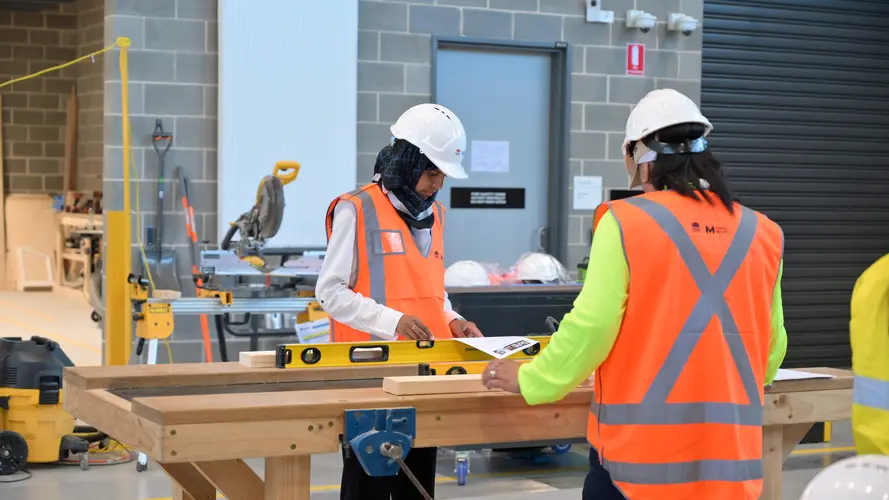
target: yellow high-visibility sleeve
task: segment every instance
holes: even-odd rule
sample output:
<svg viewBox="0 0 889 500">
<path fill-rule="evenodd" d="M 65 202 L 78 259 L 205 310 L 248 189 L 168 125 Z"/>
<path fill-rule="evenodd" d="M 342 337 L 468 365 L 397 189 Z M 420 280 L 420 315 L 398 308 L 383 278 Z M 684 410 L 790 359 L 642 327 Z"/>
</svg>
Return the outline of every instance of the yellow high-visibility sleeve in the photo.
<svg viewBox="0 0 889 500">
<path fill-rule="evenodd" d="M 851 298 L 850 343 L 852 350 L 852 366 L 855 377 L 853 394 L 852 425 L 854 439 L 858 454 L 878 454 L 889 455 L 889 255 L 885 255 L 866 270 L 856 281 Z"/>
</svg>

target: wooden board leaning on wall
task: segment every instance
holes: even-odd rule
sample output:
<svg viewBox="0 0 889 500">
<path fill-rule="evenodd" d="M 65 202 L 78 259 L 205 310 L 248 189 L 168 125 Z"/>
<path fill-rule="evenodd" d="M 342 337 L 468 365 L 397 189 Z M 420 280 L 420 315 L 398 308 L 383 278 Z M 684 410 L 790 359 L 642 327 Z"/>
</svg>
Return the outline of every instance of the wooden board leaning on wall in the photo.
<svg viewBox="0 0 889 500">
<path fill-rule="evenodd" d="M 54 254 L 56 246 L 56 221 L 55 212 L 52 207 L 52 197 L 47 194 L 22 194 L 18 193 L 5 196 L 4 213 L 6 229 L 6 290 L 20 290 L 23 284 L 22 277 L 26 277 L 29 282 L 53 282 L 53 275 L 47 276 L 47 270 L 53 271 Z M 50 265 L 47 269 L 47 258 Z"/>
</svg>

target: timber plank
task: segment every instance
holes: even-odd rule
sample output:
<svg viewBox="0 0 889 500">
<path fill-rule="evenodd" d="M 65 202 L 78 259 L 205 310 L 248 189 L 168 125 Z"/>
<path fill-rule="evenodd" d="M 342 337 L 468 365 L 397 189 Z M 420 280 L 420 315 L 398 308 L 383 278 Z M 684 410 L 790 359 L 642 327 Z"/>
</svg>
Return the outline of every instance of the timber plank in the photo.
<svg viewBox="0 0 889 500">
<path fill-rule="evenodd" d="M 275 351 L 244 351 L 239 353 L 239 364 L 249 368 L 272 368 L 276 366 L 276 355 Z"/>
<path fill-rule="evenodd" d="M 460 411 L 488 409 L 528 407 L 522 396 L 502 391 L 436 395 L 396 396 L 385 392 L 380 387 L 360 389 L 321 390 L 309 392 L 296 392 L 212 395 L 197 397 L 167 397 L 137 398 L 132 401 L 132 412 L 156 423 L 167 425 L 249 421 L 253 422 L 321 417 L 340 416 L 344 408 L 355 409 L 413 407 L 420 411 Z M 592 398 L 592 389 L 582 388 L 574 391 L 554 405 L 584 404 L 588 408 Z"/>
<path fill-rule="evenodd" d="M 387 393 L 380 388 L 320 390 L 310 392 L 290 392 L 238 394 L 218 394 L 195 397 L 157 397 L 137 398 L 132 401 L 132 411 L 151 421 L 168 425 L 198 423 L 276 420 L 321 417 L 327 417 L 340 413 L 345 402 L 350 409 L 413 407 L 420 411 L 471 410 L 489 408 L 513 408 L 526 406 L 524 399 L 519 395 L 498 391 L 447 394 L 398 396 Z M 805 380 L 803 393 L 810 391 L 836 391 L 843 392 L 852 389 L 851 372 L 836 371 L 839 378 Z M 588 405 L 592 398 L 592 388 L 583 387 L 574 391 L 557 404 L 575 404 L 581 401 Z M 783 381 L 775 384 L 767 395 L 775 401 L 781 401 L 787 385 L 801 385 L 796 381 Z M 261 370 L 244 368 L 246 373 Z M 845 396 L 838 394 L 832 399 L 839 400 Z M 810 403 L 800 403 L 806 409 Z M 441 380 L 448 377 L 435 377 Z"/>
<path fill-rule="evenodd" d="M 187 363 L 177 364 L 74 367 L 65 369 L 65 385 L 70 384 L 86 389 L 124 389 L 158 387 L 197 386 L 213 386 L 237 384 L 291 382 L 356 379 L 380 379 L 390 376 L 401 376 L 416 375 L 420 373 L 420 365 L 385 365 L 330 368 L 311 368 L 289 369 L 267 368 L 248 368 L 236 362 L 219 362 L 215 363 Z"/>
<path fill-rule="evenodd" d="M 70 387 L 66 389 L 63 401 L 63 406 L 66 412 L 131 447 L 144 452 L 153 459 L 159 459 L 162 454 L 162 446 L 163 432 L 160 426 L 132 413 L 130 403 L 103 390 L 83 390 L 77 387 Z"/>
<path fill-rule="evenodd" d="M 481 374 L 469 374 L 467 375 L 451 375 L 440 377 L 419 376 L 387 377 L 383 379 L 382 387 L 384 392 L 398 396 L 412 395 L 453 394 L 457 393 L 490 392 L 483 384 Z"/>
<path fill-rule="evenodd" d="M 215 488 L 229 500 L 257 500 L 264 497 L 264 482 L 241 458 L 232 460 L 220 460 L 200 462 L 195 462 L 194 465 Z"/>
</svg>

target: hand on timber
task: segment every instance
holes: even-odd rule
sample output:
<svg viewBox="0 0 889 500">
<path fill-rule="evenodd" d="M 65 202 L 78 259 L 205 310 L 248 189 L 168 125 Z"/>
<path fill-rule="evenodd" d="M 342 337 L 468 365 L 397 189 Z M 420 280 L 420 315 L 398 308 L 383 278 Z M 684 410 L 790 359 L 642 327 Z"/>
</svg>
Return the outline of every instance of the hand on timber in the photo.
<svg viewBox="0 0 889 500">
<path fill-rule="evenodd" d="M 482 374 L 482 383 L 489 389 L 498 389 L 517 394 L 521 394 L 518 378 L 520 364 L 511 360 L 495 360 L 489 363 Z"/>
<path fill-rule="evenodd" d="M 416 317 L 407 315 L 403 315 L 398 322 L 396 329 L 396 334 L 406 340 L 430 340 L 434 338 L 430 330 Z"/>
<path fill-rule="evenodd" d="M 456 338 L 478 338 L 483 336 L 477 326 L 472 322 L 459 319 L 455 319 L 449 323 L 449 327 L 455 339 Z"/>
</svg>

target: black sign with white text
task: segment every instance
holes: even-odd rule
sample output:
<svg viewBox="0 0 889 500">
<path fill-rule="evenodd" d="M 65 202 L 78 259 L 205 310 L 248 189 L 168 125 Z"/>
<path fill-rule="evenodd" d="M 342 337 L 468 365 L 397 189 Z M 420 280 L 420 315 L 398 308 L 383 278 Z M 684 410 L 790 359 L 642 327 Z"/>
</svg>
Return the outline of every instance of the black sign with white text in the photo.
<svg viewBox="0 0 889 500">
<path fill-rule="evenodd" d="M 473 208 L 496 209 L 525 209 L 525 189 L 521 188 L 473 188 L 453 187 L 451 190 L 451 208 Z"/>
<path fill-rule="evenodd" d="M 644 194 L 644 191 L 635 189 L 631 190 L 619 189 L 609 189 L 609 201 L 615 201 L 628 198 L 639 195 Z"/>
</svg>

